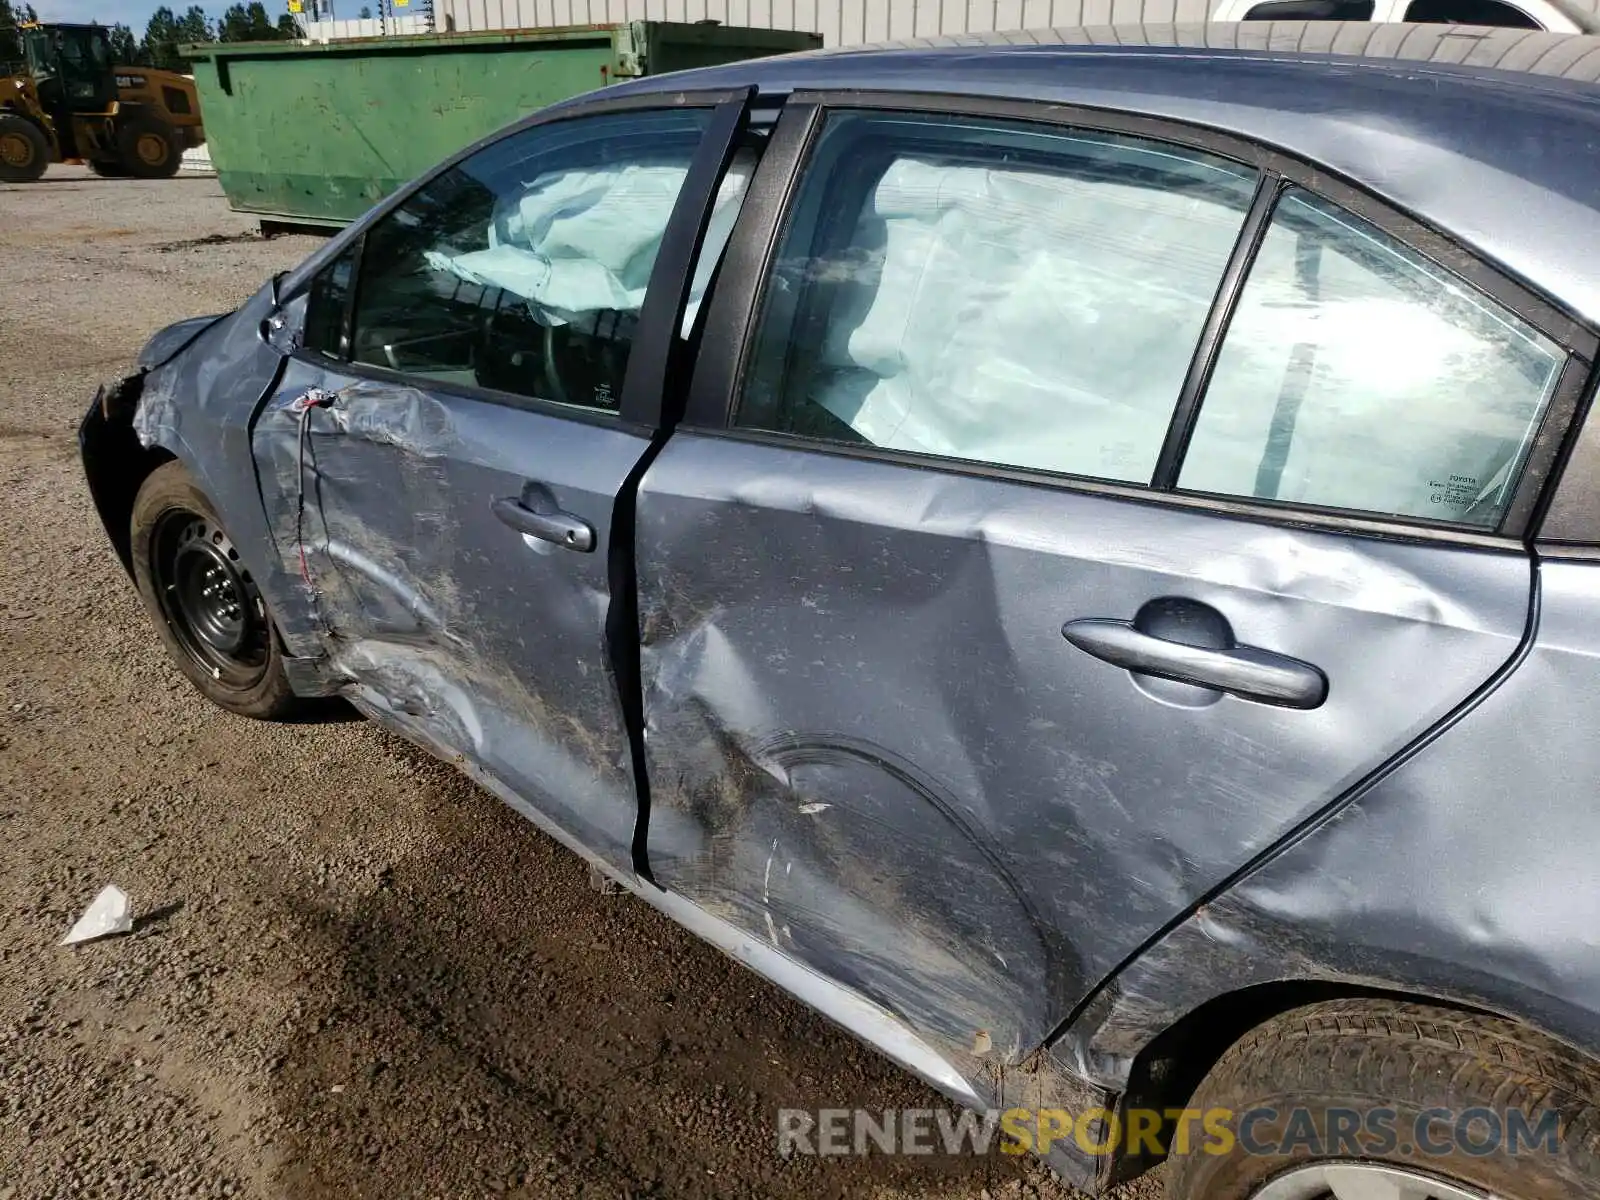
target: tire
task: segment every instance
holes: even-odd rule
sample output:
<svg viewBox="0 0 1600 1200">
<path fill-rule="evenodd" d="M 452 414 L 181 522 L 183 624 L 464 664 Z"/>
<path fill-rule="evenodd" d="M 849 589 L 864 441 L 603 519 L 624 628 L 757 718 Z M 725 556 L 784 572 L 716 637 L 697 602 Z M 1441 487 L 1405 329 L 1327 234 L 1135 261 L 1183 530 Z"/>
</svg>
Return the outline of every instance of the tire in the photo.
<svg viewBox="0 0 1600 1200">
<path fill-rule="evenodd" d="M 44 174 L 50 159 L 50 148 L 43 132 L 33 121 L 13 113 L 0 113 L 0 183 L 24 183 L 36 181 Z"/>
<path fill-rule="evenodd" d="M 1600 1196 L 1600 1068 L 1551 1038 L 1503 1020 L 1412 1003 L 1349 999 L 1310 1006 L 1279 1016 L 1251 1032 L 1224 1055 L 1198 1088 L 1190 1106 L 1203 1114 L 1227 1109 L 1218 1122 L 1233 1134 L 1232 1144 L 1194 1134 L 1185 1153 L 1171 1154 L 1167 1188 L 1173 1200 L 1291 1200 L 1390 1195 L 1432 1200 L 1597 1200 Z M 1486 1117 L 1474 1117 L 1468 1140 L 1483 1153 L 1464 1153 L 1457 1141 L 1447 1154 L 1428 1153 L 1416 1144 L 1420 1131 L 1440 1150 L 1450 1139 L 1454 1121 L 1418 1120 L 1434 1107 L 1459 1115 L 1473 1108 L 1488 1109 L 1508 1131 L 1513 1109 L 1538 1133 L 1540 1113 L 1558 1112 L 1559 1135 L 1534 1146 L 1526 1136 L 1514 1154 L 1505 1135 L 1495 1143 Z M 1391 1146 L 1364 1124 L 1375 1109 L 1394 1112 Z M 1336 1109 L 1361 1114 L 1362 1128 L 1338 1146 Z M 1251 1110 L 1273 1110 L 1273 1116 L 1250 1118 Z M 1243 1124 L 1249 1129 L 1249 1149 L 1239 1135 Z M 1320 1136 L 1320 1143 L 1305 1139 L 1307 1127 Z"/>
<path fill-rule="evenodd" d="M 211 504 L 180 462 L 165 463 L 149 475 L 138 492 L 129 520 L 135 583 L 171 658 L 201 693 L 223 709 L 248 717 L 269 720 L 288 718 L 303 706 L 285 676 L 283 645 L 263 600 L 237 555 Z"/>
<path fill-rule="evenodd" d="M 106 160 L 90 160 L 88 165 L 91 172 L 97 176 L 104 178 L 125 178 L 129 177 L 129 172 L 121 162 Z"/>
<path fill-rule="evenodd" d="M 181 165 L 182 146 L 176 131 L 164 121 L 147 114 L 137 114 L 121 122 L 116 133 L 122 167 L 133 177 L 147 179 L 169 178 L 176 175 Z"/>
</svg>

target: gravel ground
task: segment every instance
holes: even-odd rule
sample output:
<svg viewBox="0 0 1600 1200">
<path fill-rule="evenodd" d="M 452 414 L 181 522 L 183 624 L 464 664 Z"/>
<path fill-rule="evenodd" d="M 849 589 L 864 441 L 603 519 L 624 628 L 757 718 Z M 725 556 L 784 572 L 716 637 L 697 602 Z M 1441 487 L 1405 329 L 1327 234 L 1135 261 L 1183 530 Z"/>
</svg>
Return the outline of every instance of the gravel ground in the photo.
<svg viewBox="0 0 1600 1200">
<path fill-rule="evenodd" d="M 236 718 L 206 705 L 166 660 L 94 517 L 77 461 L 74 429 L 98 382 L 121 374 L 148 333 L 182 316 L 227 309 L 316 246 L 310 238 L 262 239 L 225 205 L 215 180 L 110 181 L 58 166 L 40 184 L 0 188 L 0 695 L 0 1197 L 258 1197 L 692 1196 L 1071 1197 L 1038 1163 L 1006 1156 L 779 1160 L 773 1148 L 779 1107 L 935 1107 L 938 1097 L 847 1036 L 629 897 L 596 894 L 581 863 L 450 769 L 358 719 L 275 727 Z M 129 891 L 140 919 L 133 935 L 68 950 L 55 945 L 81 909 L 109 881 Z M 1160 1194 L 1147 1179 L 1120 1200 Z"/>
</svg>

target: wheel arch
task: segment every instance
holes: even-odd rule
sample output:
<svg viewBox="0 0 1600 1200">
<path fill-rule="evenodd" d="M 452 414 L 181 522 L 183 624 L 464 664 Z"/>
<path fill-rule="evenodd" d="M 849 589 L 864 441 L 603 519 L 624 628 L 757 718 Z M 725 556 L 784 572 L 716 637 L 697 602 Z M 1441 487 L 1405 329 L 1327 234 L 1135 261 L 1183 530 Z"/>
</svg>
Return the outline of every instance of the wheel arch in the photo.
<svg viewBox="0 0 1600 1200">
<path fill-rule="evenodd" d="M 1274 1018 L 1303 1007 L 1335 1000 L 1367 1000 L 1390 1003 L 1414 1003 L 1534 1026 L 1520 1019 L 1447 997 L 1347 981 L 1319 979 L 1290 979 L 1254 984 L 1213 996 L 1160 1031 L 1135 1055 L 1115 1109 L 1125 1128 L 1128 1116 L 1135 1110 L 1186 1110 L 1204 1078 L 1234 1045 Z M 1115 1155 L 1106 1184 L 1120 1184 L 1147 1172 L 1165 1160 L 1165 1153 L 1154 1155 L 1142 1148 L 1138 1152 Z M 1163 1122 L 1162 1142 L 1165 1146 L 1172 1123 Z"/>
<path fill-rule="evenodd" d="M 133 576 L 130 520 L 136 496 L 145 479 L 160 466 L 179 457 L 160 444 L 147 447 L 140 442 L 132 423 L 142 389 L 144 376 L 140 373 L 103 388 L 79 428 L 80 453 L 91 498 L 109 539 L 127 574 Z"/>
</svg>

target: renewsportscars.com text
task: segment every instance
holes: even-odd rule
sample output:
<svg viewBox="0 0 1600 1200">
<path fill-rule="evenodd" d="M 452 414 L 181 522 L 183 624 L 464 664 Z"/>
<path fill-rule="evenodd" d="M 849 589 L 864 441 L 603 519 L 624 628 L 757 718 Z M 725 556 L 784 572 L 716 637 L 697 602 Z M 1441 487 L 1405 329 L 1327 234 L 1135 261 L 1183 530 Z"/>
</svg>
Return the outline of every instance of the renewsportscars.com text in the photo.
<svg viewBox="0 0 1600 1200">
<path fill-rule="evenodd" d="M 1063 1109 L 952 1110 L 947 1108 L 866 1110 L 836 1108 L 779 1110 L 777 1147 L 780 1155 L 987 1154 L 998 1136 L 1003 1154 L 1045 1153 L 1064 1142 L 1089 1155 L 1137 1152 L 1226 1155 L 1239 1150 L 1252 1155 L 1432 1156 L 1557 1153 L 1560 1145 L 1560 1116 L 1555 1110 L 1429 1109 L 1409 1117 L 1392 1108 L 1260 1108 L 1238 1111 L 1227 1109 L 1134 1109 L 1120 1115 L 1098 1108 L 1076 1113 Z"/>
</svg>

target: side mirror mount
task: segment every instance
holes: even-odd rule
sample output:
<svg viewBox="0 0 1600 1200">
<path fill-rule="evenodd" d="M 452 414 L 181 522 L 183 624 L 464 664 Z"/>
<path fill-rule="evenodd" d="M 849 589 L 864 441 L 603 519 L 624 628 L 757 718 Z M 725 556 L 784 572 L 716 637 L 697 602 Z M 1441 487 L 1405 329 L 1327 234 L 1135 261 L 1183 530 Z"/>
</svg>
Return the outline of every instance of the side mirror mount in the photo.
<svg viewBox="0 0 1600 1200">
<path fill-rule="evenodd" d="M 262 323 L 261 334 L 263 340 L 275 350 L 285 356 L 293 355 L 302 346 L 308 295 L 303 291 L 280 304 Z"/>
</svg>

